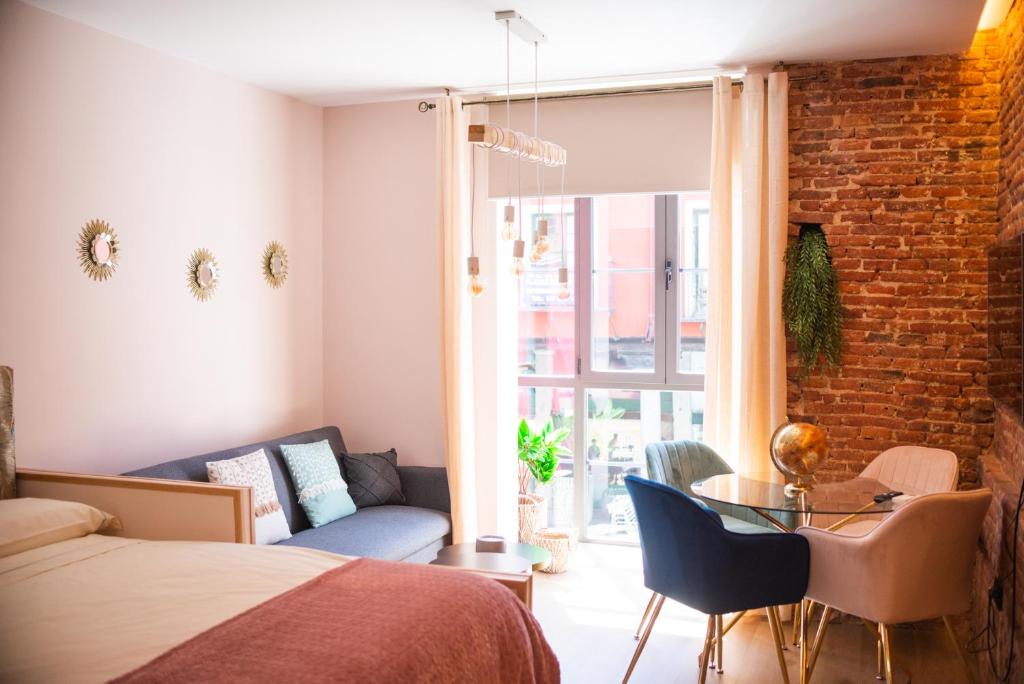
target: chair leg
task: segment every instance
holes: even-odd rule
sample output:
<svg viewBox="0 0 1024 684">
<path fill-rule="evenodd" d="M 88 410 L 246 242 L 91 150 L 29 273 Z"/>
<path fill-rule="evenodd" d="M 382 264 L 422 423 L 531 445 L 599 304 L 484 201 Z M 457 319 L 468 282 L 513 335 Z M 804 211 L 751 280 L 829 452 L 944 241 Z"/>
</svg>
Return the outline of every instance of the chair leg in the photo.
<svg viewBox="0 0 1024 684">
<path fill-rule="evenodd" d="M 893 684 L 893 674 L 891 646 L 891 630 L 889 626 L 879 622 L 879 630 L 881 638 L 883 653 L 885 678 L 886 684 Z"/>
<path fill-rule="evenodd" d="M 734 614 L 729 623 L 724 626 L 723 635 L 727 634 L 738 622 L 746 613 L 745 610 Z"/>
<path fill-rule="evenodd" d="M 653 627 L 659 615 L 665 599 L 663 595 L 658 595 L 658 599 L 653 609 L 650 619 L 647 623 L 642 636 L 636 648 L 632 659 L 623 680 L 623 684 L 627 683 L 646 644 L 650 636 Z"/>
<path fill-rule="evenodd" d="M 639 640 L 642 631 L 658 596 L 657 592 L 652 592 L 652 594 L 647 605 L 634 635 L 634 640 Z"/>
<path fill-rule="evenodd" d="M 710 655 L 715 645 L 715 641 L 714 637 L 715 631 L 715 615 L 709 615 L 708 620 L 703 650 L 699 666 L 699 684 L 705 684 L 707 673 Z"/>
<path fill-rule="evenodd" d="M 798 645 L 801 611 L 800 604 L 794 604 L 792 608 L 792 645 Z"/>
<path fill-rule="evenodd" d="M 956 650 L 960 660 L 967 674 L 969 683 L 974 681 L 974 674 L 966 659 L 963 649 L 957 637 L 951 621 L 947 615 L 942 618 L 946 631 Z"/>
<path fill-rule="evenodd" d="M 808 646 L 807 641 L 808 627 L 808 601 L 804 600 L 800 604 L 800 670 L 801 676 L 800 678 L 801 684 L 807 684 L 808 674 Z"/>
<path fill-rule="evenodd" d="M 716 631 L 717 635 L 716 642 L 716 671 L 719 675 L 723 673 L 723 661 L 724 639 L 723 620 L 722 615 L 716 615 Z"/>
<path fill-rule="evenodd" d="M 720 631 L 716 625 L 716 642 L 726 635 L 739 621 L 748 611 L 744 610 L 734 614 L 728 623 Z M 717 649 L 714 649 L 709 657 L 708 668 L 716 667 L 716 653 Z M 696 657 L 699 663 L 702 654 L 698 653 Z M 785 643 L 782 648 L 785 650 Z M 724 645 L 721 647 L 724 649 Z M 724 620 L 724 615 L 722 619 Z"/>
<path fill-rule="evenodd" d="M 768 618 L 770 630 L 772 635 L 777 656 L 784 684 L 790 684 L 788 674 L 788 670 L 783 652 L 783 642 L 784 640 L 776 606 L 769 606 L 765 608 Z"/>
<path fill-rule="evenodd" d="M 818 657 L 823 644 L 825 634 L 830 624 L 830 620 L 834 611 L 831 606 L 825 605 L 823 609 L 822 618 L 815 636 L 809 659 L 807 677 L 809 683 Z"/>
</svg>

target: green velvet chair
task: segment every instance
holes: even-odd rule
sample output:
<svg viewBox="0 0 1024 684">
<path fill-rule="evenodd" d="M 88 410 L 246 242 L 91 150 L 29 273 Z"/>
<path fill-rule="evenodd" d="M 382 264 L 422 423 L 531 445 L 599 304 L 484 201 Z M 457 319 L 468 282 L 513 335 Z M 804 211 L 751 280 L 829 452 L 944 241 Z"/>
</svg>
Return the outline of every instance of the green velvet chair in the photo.
<svg viewBox="0 0 1024 684">
<path fill-rule="evenodd" d="M 695 481 L 721 474 L 731 474 L 735 471 L 710 447 L 697 441 L 680 440 L 649 443 L 645 450 L 649 479 L 678 489 L 690 496 L 696 496 L 690 486 Z M 706 501 L 708 505 L 721 515 L 726 528 L 733 532 L 760 533 L 777 530 L 770 522 L 750 509 L 742 506 Z"/>
</svg>

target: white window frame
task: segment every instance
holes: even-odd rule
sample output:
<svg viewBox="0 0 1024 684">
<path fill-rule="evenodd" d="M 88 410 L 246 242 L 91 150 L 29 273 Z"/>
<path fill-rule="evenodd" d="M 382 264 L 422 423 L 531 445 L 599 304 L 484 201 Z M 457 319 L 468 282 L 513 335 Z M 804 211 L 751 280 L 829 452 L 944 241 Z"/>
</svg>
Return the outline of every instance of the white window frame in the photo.
<svg viewBox="0 0 1024 684">
<path fill-rule="evenodd" d="M 679 275 L 678 253 L 679 211 L 678 194 L 655 194 L 655 370 L 650 373 L 632 373 L 597 371 L 592 368 L 591 339 L 591 290 L 593 279 L 592 256 L 592 197 L 574 197 L 574 224 L 575 263 L 570 265 L 574 283 L 576 372 L 572 375 L 518 375 L 519 388 L 560 388 L 573 390 L 575 447 L 573 455 L 574 505 L 573 519 L 581 540 L 623 545 L 636 545 L 631 542 L 588 537 L 586 515 L 589 478 L 587 459 L 587 390 L 682 391 L 704 392 L 704 373 L 682 373 L 677 370 L 679 347 L 678 292 L 677 279 Z M 670 273 L 671 277 L 667 288 L 664 281 Z"/>
</svg>

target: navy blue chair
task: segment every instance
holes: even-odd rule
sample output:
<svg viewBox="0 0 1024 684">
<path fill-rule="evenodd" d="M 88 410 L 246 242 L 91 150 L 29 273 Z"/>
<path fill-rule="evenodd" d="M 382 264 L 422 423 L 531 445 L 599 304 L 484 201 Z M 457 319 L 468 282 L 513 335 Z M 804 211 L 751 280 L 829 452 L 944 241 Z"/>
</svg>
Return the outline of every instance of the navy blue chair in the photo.
<svg viewBox="0 0 1024 684">
<path fill-rule="evenodd" d="M 782 637 L 777 606 L 799 603 L 804 598 L 809 572 L 809 545 L 801 535 L 783 533 L 741 534 L 726 529 L 718 512 L 675 488 L 633 476 L 626 476 L 625 483 L 636 513 L 642 553 L 645 586 L 660 595 L 622 682 L 628 681 L 643 650 L 666 597 L 710 615 L 700 661 L 700 683 L 704 683 L 711 652 L 717 641 L 719 668 L 721 664 L 721 641 L 715 638 L 716 631 L 721 632 L 721 615 L 729 613 L 764 608 L 767 614 L 784 682 L 789 681 L 782 650 Z"/>
</svg>

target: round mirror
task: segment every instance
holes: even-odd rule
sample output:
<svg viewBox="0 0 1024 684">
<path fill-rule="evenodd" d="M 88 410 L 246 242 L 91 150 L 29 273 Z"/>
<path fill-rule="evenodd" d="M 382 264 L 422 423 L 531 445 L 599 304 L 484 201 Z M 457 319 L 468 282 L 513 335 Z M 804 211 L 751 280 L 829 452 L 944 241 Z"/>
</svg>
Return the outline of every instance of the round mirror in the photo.
<svg viewBox="0 0 1024 684">
<path fill-rule="evenodd" d="M 117 266 L 118 254 L 118 243 L 116 235 L 113 230 L 106 222 L 99 220 L 93 220 L 86 224 L 79 236 L 79 259 L 83 269 L 93 279 L 101 281 L 110 277 Z"/>
<path fill-rule="evenodd" d="M 270 259 L 270 269 L 273 276 L 278 277 L 282 275 L 284 271 L 284 262 L 280 255 L 276 254 Z"/>
<path fill-rule="evenodd" d="M 93 261 L 98 265 L 105 266 L 109 264 L 112 253 L 111 244 L 107 235 L 102 234 L 95 237 L 92 242 L 91 249 Z"/>
<path fill-rule="evenodd" d="M 202 263 L 197 270 L 196 278 L 200 286 L 204 288 L 207 288 L 214 284 L 216 280 L 216 272 L 212 263 L 208 261 Z"/>
<path fill-rule="evenodd" d="M 210 298 L 214 292 L 219 279 L 219 267 L 212 253 L 205 249 L 198 249 L 190 257 L 186 273 L 186 281 L 193 295 L 200 301 L 204 301 Z"/>
<path fill-rule="evenodd" d="M 284 282 L 288 273 L 288 261 L 287 254 L 283 246 L 275 241 L 268 244 L 263 255 L 263 269 L 264 277 L 271 286 L 275 288 L 280 287 Z"/>
</svg>

